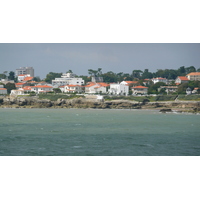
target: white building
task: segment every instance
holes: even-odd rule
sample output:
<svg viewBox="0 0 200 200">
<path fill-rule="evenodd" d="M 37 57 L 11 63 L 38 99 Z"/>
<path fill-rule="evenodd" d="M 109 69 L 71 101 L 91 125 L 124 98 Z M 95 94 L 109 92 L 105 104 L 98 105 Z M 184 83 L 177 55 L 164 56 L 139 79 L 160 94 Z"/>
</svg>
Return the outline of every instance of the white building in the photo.
<svg viewBox="0 0 200 200">
<path fill-rule="evenodd" d="M 167 79 L 165 78 L 158 77 L 156 78 L 151 79 L 153 82 L 155 84 L 159 82 L 163 82 L 163 83 L 167 84 Z"/>
<path fill-rule="evenodd" d="M 52 86 L 44 85 L 36 85 L 38 86 L 33 86 L 31 87 L 31 91 L 33 91 L 38 94 L 38 93 L 47 92 L 52 92 L 53 91 L 53 87 Z"/>
<path fill-rule="evenodd" d="M 31 77 L 34 77 L 34 71 L 33 67 L 21 67 L 18 69 L 16 69 L 15 75 L 16 77 L 20 75 L 21 74 L 30 74 Z"/>
<path fill-rule="evenodd" d="M 129 92 L 129 86 L 126 84 L 122 83 L 118 84 L 120 83 L 114 83 L 110 84 L 109 94 L 116 95 L 125 95 L 127 96 Z"/>
<path fill-rule="evenodd" d="M 147 94 L 148 90 L 148 87 L 142 86 L 134 86 L 136 87 L 132 87 L 132 89 L 133 95 L 142 94 L 144 95 Z"/>
<path fill-rule="evenodd" d="M 175 81 L 176 84 L 178 85 L 183 83 L 187 83 L 189 81 L 187 77 L 183 76 L 178 76 Z"/>
<path fill-rule="evenodd" d="M 7 93 L 7 89 L 3 87 L 5 86 L 1 85 L 0 86 L 0 94 L 6 95 Z"/>
<path fill-rule="evenodd" d="M 55 80 L 52 80 L 52 85 L 55 86 L 60 87 L 58 86 L 67 85 L 84 85 L 85 83 L 83 79 L 81 78 L 75 77 L 75 74 L 69 73 L 65 73 L 67 74 L 62 74 L 61 78 L 55 78 Z"/>
<path fill-rule="evenodd" d="M 69 93 L 82 93 L 83 90 L 83 86 L 79 85 L 65 85 L 64 88 L 64 92 Z"/>
<path fill-rule="evenodd" d="M 98 83 L 90 82 L 90 84 L 89 84 L 83 87 L 85 87 L 85 93 L 93 94 L 98 93 L 107 93 L 107 87 L 110 85 L 105 83 L 100 83 L 100 82 Z"/>
<path fill-rule="evenodd" d="M 185 76 L 191 81 L 200 81 L 200 72 L 192 72 L 188 74 Z"/>
</svg>

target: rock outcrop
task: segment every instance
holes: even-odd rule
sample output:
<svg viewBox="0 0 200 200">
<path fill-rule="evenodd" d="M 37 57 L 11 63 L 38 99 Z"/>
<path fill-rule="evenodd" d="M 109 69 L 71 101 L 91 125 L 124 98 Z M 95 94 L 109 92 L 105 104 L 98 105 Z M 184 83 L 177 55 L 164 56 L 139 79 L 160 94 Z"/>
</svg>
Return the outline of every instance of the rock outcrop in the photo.
<svg viewBox="0 0 200 200">
<path fill-rule="evenodd" d="M 82 97 L 71 99 L 58 99 L 57 101 L 53 101 L 46 99 L 39 99 L 35 97 L 0 97 L 0 107 L 26 108 L 82 108 L 105 109 L 148 109 L 171 110 L 185 111 L 192 112 L 200 112 L 200 101 L 181 101 L 177 102 L 173 101 L 163 102 L 147 102 L 149 101 L 143 102 L 139 102 L 127 100 L 119 100 L 103 101 L 99 101 L 95 99 L 82 98 Z"/>
</svg>

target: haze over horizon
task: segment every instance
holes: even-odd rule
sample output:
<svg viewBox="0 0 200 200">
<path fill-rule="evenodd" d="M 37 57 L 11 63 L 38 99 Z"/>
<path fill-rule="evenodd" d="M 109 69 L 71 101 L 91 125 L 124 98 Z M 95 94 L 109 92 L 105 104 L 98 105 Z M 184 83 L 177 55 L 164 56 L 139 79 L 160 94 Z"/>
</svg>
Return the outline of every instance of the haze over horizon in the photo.
<svg viewBox="0 0 200 200">
<path fill-rule="evenodd" d="M 93 69 L 102 68 L 103 73 L 110 71 L 117 73 L 121 72 L 130 73 L 134 70 L 138 69 L 142 70 L 147 69 L 152 72 L 156 72 L 159 69 L 177 69 L 182 66 L 188 67 L 193 65 L 196 69 L 200 67 L 200 43 L 0 43 L 0 73 L 7 71 L 14 71 L 18 68 L 23 67 L 33 67 L 35 71 L 35 76 L 38 76 L 43 79 L 50 72 L 64 73 L 71 69 L 76 75 L 88 75 L 88 69 Z"/>
</svg>

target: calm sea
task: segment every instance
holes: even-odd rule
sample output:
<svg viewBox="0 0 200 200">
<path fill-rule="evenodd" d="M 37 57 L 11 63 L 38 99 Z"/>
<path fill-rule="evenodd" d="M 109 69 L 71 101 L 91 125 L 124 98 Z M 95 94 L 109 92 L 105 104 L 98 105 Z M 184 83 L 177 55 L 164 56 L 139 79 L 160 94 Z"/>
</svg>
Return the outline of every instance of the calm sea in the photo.
<svg viewBox="0 0 200 200">
<path fill-rule="evenodd" d="M 3 156 L 196 156 L 200 155 L 200 115 L 188 114 L 181 114 L 169 113 L 165 114 L 150 110 L 107 110 L 85 109 L 0 109 L 0 155 Z"/>
</svg>

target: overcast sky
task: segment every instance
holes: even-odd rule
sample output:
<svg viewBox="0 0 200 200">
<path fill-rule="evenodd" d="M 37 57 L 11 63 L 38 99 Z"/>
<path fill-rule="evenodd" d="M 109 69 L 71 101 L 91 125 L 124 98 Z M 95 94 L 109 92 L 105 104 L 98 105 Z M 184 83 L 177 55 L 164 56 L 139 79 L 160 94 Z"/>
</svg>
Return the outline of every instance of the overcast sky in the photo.
<svg viewBox="0 0 200 200">
<path fill-rule="evenodd" d="M 129 44 L 120 43 L 48 43 L 0 43 L 0 74 L 4 71 L 15 71 L 16 68 L 30 66 L 35 69 L 35 76 L 39 76 L 44 79 L 49 72 L 65 72 L 70 69 L 78 75 L 88 75 L 88 69 L 93 69 L 102 68 L 102 72 L 112 71 L 116 73 L 120 72 L 129 73 L 136 69 L 142 69 L 140 70 L 149 69 L 152 73 L 158 69 L 177 69 L 181 66 L 189 67 L 190 66 L 195 66 L 196 68 L 200 68 L 200 44 L 184 43 L 127 43 Z"/>
</svg>

